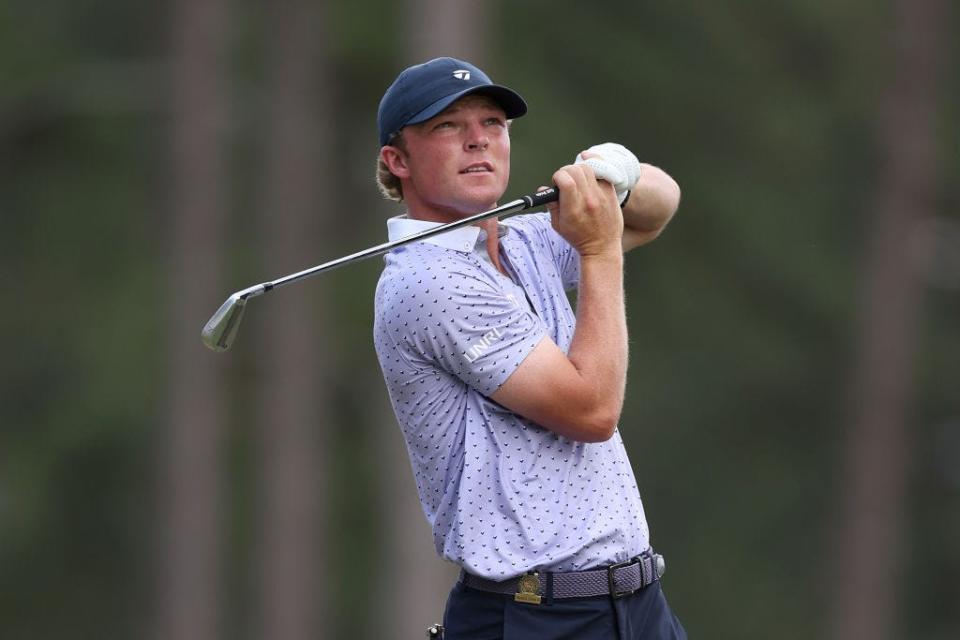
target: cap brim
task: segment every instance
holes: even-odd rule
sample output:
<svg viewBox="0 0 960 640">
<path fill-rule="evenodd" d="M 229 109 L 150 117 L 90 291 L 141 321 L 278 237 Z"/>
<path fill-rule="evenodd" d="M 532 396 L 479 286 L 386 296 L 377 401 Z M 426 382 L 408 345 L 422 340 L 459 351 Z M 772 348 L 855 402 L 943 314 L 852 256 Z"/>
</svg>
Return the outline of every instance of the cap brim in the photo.
<svg viewBox="0 0 960 640">
<path fill-rule="evenodd" d="M 417 124 L 425 121 L 437 115 L 457 100 L 465 96 L 474 94 L 487 95 L 494 99 L 503 109 L 508 119 L 512 119 L 523 116 L 527 111 L 527 105 L 521 96 L 512 90 L 501 85 L 490 84 L 472 87 L 461 92 L 446 96 L 428 106 L 412 116 L 405 125 Z"/>
</svg>

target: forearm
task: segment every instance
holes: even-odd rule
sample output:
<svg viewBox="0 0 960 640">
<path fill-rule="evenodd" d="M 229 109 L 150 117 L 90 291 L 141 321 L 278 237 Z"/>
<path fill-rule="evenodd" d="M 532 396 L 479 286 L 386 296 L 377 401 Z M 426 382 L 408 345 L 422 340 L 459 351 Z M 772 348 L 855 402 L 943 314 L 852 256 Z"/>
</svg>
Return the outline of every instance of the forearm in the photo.
<svg viewBox="0 0 960 640">
<path fill-rule="evenodd" d="M 576 326 L 569 348 L 564 352 L 548 335 L 542 339 L 491 398 L 505 407 L 532 421 L 565 437 L 582 442 L 602 442 L 613 435 L 623 404 L 627 363 L 627 338 L 623 286 L 623 255 L 620 249 L 623 230 L 622 214 L 612 185 L 598 182 L 589 166 L 568 165 L 555 172 L 553 178 L 560 192 L 559 201 L 549 205 L 553 227 L 580 255 L 580 278 Z"/>
<path fill-rule="evenodd" d="M 632 240 L 636 243 L 629 246 L 625 245 L 625 249 L 652 240 L 663 230 L 678 208 L 680 200 L 680 187 L 667 173 L 657 167 L 647 164 L 641 164 L 640 177 L 631 191 L 627 201 L 622 207 L 625 231 L 624 238 L 626 242 Z"/>
<path fill-rule="evenodd" d="M 580 375 L 588 391 L 589 411 L 597 428 L 608 436 L 612 434 L 621 413 L 624 398 L 628 357 L 628 348 L 623 285 L 623 254 L 613 251 L 600 255 L 582 256 L 579 288 L 577 302 L 577 325 L 567 356 Z"/>
</svg>

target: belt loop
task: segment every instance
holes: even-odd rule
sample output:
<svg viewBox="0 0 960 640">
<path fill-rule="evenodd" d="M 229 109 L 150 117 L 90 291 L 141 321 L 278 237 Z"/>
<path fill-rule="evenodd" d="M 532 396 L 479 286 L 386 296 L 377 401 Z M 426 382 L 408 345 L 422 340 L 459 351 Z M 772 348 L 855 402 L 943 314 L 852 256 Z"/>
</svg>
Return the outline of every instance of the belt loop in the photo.
<svg viewBox="0 0 960 640">
<path fill-rule="evenodd" d="M 553 572 L 546 572 L 546 581 L 545 590 L 546 604 L 549 606 L 553 604 L 554 595 L 553 594 L 553 579 L 554 575 Z"/>
<path fill-rule="evenodd" d="M 647 586 L 656 581 L 656 570 L 654 558 L 654 554 L 651 547 L 642 552 L 640 559 L 639 557 L 644 586 Z"/>
<path fill-rule="evenodd" d="M 649 560 L 649 557 L 645 551 L 638 559 L 639 566 L 641 574 L 642 586 L 647 586 L 652 583 L 652 572 Z"/>
</svg>

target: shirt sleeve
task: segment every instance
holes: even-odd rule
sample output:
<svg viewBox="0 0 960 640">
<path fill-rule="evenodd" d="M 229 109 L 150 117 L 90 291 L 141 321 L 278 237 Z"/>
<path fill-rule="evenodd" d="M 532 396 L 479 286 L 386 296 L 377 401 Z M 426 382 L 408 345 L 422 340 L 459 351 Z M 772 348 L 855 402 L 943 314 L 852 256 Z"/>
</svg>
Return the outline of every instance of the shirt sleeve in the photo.
<svg viewBox="0 0 960 640">
<path fill-rule="evenodd" d="M 524 304 L 498 287 L 496 281 L 488 279 L 485 274 L 462 270 L 446 271 L 436 278 L 420 279 L 415 287 L 411 287 L 400 311 L 401 319 L 410 328 L 407 334 L 408 354 L 422 365 L 432 365 L 458 378 L 484 395 L 490 396 L 504 383 L 546 334 L 546 326 Z"/>
</svg>

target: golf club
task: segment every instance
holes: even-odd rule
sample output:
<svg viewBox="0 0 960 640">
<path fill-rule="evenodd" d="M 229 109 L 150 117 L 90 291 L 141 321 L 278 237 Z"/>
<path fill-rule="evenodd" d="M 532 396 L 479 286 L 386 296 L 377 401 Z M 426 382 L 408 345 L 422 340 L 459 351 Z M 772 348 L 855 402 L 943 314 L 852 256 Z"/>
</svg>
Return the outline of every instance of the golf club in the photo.
<svg viewBox="0 0 960 640">
<path fill-rule="evenodd" d="M 207 347 L 218 352 L 228 350 L 234 341 L 248 300 L 263 294 L 275 288 L 348 264 L 385 253 L 395 248 L 434 236 L 496 216 L 506 217 L 557 200 L 560 193 L 553 187 L 531 195 L 527 195 L 490 210 L 388 242 L 267 282 L 249 287 L 233 293 L 211 317 L 202 330 L 202 340 Z"/>
</svg>

